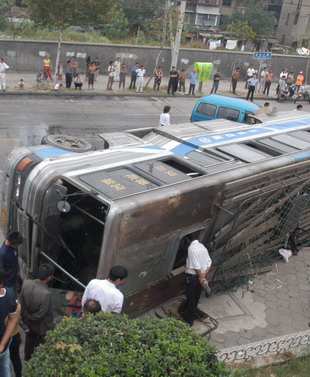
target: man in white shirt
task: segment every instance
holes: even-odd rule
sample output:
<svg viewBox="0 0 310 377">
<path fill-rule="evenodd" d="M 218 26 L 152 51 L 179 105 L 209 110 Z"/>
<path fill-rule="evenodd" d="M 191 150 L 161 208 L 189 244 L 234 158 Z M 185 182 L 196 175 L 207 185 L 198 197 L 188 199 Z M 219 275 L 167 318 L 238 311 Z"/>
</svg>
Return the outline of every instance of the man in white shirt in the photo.
<svg viewBox="0 0 310 377">
<path fill-rule="evenodd" d="M 120 284 L 121 284 L 128 275 L 128 271 L 125 267 L 118 265 L 111 267 L 108 279 L 102 280 L 98 279 L 94 279 L 90 281 L 86 288 L 82 298 L 82 308 L 88 300 L 96 300 L 100 303 L 102 312 L 110 311 L 120 314 L 122 309 L 124 298 L 123 294 L 115 287 Z"/>
<path fill-rule="evenodd" d="M 136 89 L 137 94 L 140 91 L 142 94 L 143 88 L 143 84 L 145 72 L 144 66 L 142 64 L 141 66 L 136 72 L 137 74 Z"/>
<path fill-rule="evenodd" d="M 186 262 L 186 300 L 180 305 L 179 312 L 185 321 L 192 327 L 194 321 L 197 317 L 196 312 L 202 289 L 202 286 L 205 282 L 207 274 L 211 266 L 212 262 L 206 247 L 198 241 L 198 233 L 197 232 L 186 235 L 186 241 L 190 244 L 188 248 L 188 256 Z"/>
<path fill-rule="evenodd" d="M 246 82 L 245 89 L 249 88 L 248 87 L 248 80 L 253 77 L 254 73 L 256 73 L 256 71 L 252 64 L 251 64 L 247 70 L 246 75 Z"/>
<path fill-rule="evenodd" d="M 5 73 L 8 68 L 9 70 L 9 66 L 5 63 L 3 58 L 0 58 L 0 90 L 1 88 L 4 92 L 6 88 Z"/>
</svg>

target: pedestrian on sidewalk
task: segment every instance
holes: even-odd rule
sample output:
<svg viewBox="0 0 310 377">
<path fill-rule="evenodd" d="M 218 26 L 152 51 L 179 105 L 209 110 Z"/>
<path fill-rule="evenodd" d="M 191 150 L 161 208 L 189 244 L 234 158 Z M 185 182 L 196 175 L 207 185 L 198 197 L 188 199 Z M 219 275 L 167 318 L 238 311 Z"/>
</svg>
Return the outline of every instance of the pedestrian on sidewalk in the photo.
<svg viewBox="0 0 310 377">
<path fill-rule="evenodd" d="M 169 95 L 171 90 L 172 95 L 175 95 L 176 90 L 177 92 L 178 80 L 178 73 L 175 66 L 173 66 L 170 72 L 170 78 L 169 78 L 167 94 Z"/>
<path fill-rule="evenodd" d="M 9 69 L 9 66 L 5 63 L 3 58 L 0 58 L 0 90 L 1 88 L 4 92 L 6 88 L 6 76 L 5 72 Z"/>
<path fill-rule="evenodd" d="M 66 84 L 66 88 L 71 88 L 72 81 L 73 75 L 73 70 L 71 64 L 70 65 L 71 61 L 69 60 L 68 60 L 66 65 L 65 68 Z"/>
<path fill-rule="evenodd" d="M 258 93 L 264 92 L 263 91 L 265 87 L 266 79 L 266 77 L 268 70 L 266 66 L 261 72 L 259 85 L 258 89 Z"/>
<path fill-rule="evenodd" d="M 74 83 L 75 89 L 77 89 L 81 90 L 83 85 L 82 79 L 79 73 L 78 73 L 76 77 L 74 79 Z"/>
<path fill-rule="evenodd" d="M 17 307 L 16 312 L 17 316 L 17 320 L 16 325 L 12 334 L 12 339 L 11 343 L 9 347 L 10 353 L 10 357 L 13 367 L 15 375 L 15 377 L 22 377 L 22 364 L 20 356 L 20 352 L 21 338 L 19 331 L 19 324 L 21 312 L 21 307 L 20 303 L 16 300 Z"/>
<path fill-rule="evenodd" d="M 142 94 L 143 90 L 143 86 L 144 80 L 145 70 L 143 65 L 141 65 L 141 67 L 137 70 L 137 74 L 136 91 L 138 94 L 139 90 Z"/>
<path fill-rule="evenodd" d="M 21 78 L 19 82 L 18 86 L 20 89 L 24 89 L 24 84 L 25 86 L 24 82 L 25 81 Z"/>
<path fill-rule="evenodd" d="M 0 377 L 11 377 L 9 345 L 11 340 L 11 336 L 14 331 L 15 327 L 18 322 L 18 319 L 16 311 L 16 301 L 15 296 L 13 292 L 10 288 L 4 288 L 4 272 L 0 270 Z"/>
<path fill-rule="evenodd" d="M 199 74 L 197 74 L 195 69 L 193 69 L 189 76 L 190 82 L 189 90 L 188 95 L 192 94 L 194 97 L 195 93 L 195 87 L 198 75 Z"/>
<path fill-rule="evenodd" d="M 162 68 L 160 66 L 156 68 L 154 72 L 154 81 L 153 90 L 155 90 L 159 91 L 163 74 Z"/>
<path fill-rule="evenodd" d="M 115 73 L 115 81 L 118 82 L 119 82 L 120 75 L 121 59 L 119 58 L 118 57 L 114 63 Z"/>
<path fill-rule="evenodd" d="M 43 60 L 43 71 L 45 74 L 46 75 L 51 79 L 52 82 L 53 80 L 50 69 L 51 63 L 51 61 L 48 55 L 46 55 Z"/>
<path fill-rule="evenodd" d="M 132 66 L 131 71 L 131 80 L 130 84 L 129 89 L 135 89 L 136 85 L 137 73 L 138 68 L 139 70 L 139 62 L 136 62 L 135 65 Z"/>
<path fill-rule="evenodd" d="M 181 92 L 185 95 L 186 90 L 185 86 L 186 78 L 186 73 L 185 69 L 182 69 L 181 73 L 180 73 L 178 78 L 179 82 L 179 92 Z"/>
<path fill-rule="evenodd" d="M 96 67 L 95 76 L 95 80 L 96 82 L 99 74 L 100 66 L 100 61 L 98 57 L 96 57 L 94 63 Z"/>
<path fill-rule="evenodd" d="M 90 281 L 85 290 L 82 299 L 82 307 L 84 310 L 84 306 L 89 299 L 96 300 L 100 303 L 102 312 L 106 312 L 110 311 L 117 314 L 121 313 L 124 300 L 124 296 L 117 287 L 124 282 L 124 279 L 128 277 L 128 272 L 126 268 L 119 265 L 115 265 L 110 269 L 108 279 L 101 280 L 99 279 L 94 279 Z"/>
<path fill-rule="evenodd" d="M 246 75 L 246 80 L 245 89 L 249 88 L 248 87 L 248 80 L 253 77 L 254 73 L 256 73 L 256 71 L 252 64 L 251 64 L 247 70 Z"/>
<path fill-rule="evenodd" d="M 17 297 L 17 281 L 19 273 L 18 252 L 18 247 L 23 243 L 23 239 L 20 233 L 16 231 L 11 231 L 7 236 L 6 240 L 3 243 L 0 249 L 0 268 L 4 273 L 4 286 L 12 289 Z"/>
<path fill-rule="evenodd" d="M 217 91 L 219 86 L 219 83 L 221 79 L 220 70 L 216 70 L 218 71 L 214 74 L 213 81 L 213 85 L 211 89 L 210 94 L 214 93 L 215 95 Z"/>
<path fill-rule="evenodd" d="M 206 281 L 206 276 L 210 269 L 212 262 L 207 249 L 203 244 L 198 241 L 198 233 L 197 232 L 186 235 L 185 239 L 188 244 L 188 253 L 186 263 L 186 300 L 182 302 L 179 312 L 185 321 L 192 327 L 194 321 L 197 317 L 197 313 L 198 305 L 203 285 Z"/>
<path fill-rule="evenodd" d="M 273 73 L 271 69 L 268 69 L 268 70 L 265 77 L 266 77 L 265 86 L 263 93 L 263 94 L 267 94 L 265 95 L 269 96 L 269 93 L 270 89 L 274 74 Z"/>
<path fill-rule="evenodd" d="M 114 66 L 113 61 L 110 61 L 108 68 L 108 77 L 107 90 L 112 90 L 112 88 L 114 81 L 115 74 L 115 70 Z"/>
<path fill-rule="evenodd" d="M 302 84 L 303 86 L 304 78 L 303 71 L 300 71 L 296 79 L 295 88 L 296 86 L 296 90 L 298 93 L 301 86 Z"/>
<path fill-rule="evenodd" d="M 254 72 L 253 77 L 252 77 L 247 81 L 248 85 L 248 91 L 247 95 L 246 100 L 249 100 L 250 97 L 250 101 L 253 101 L 253 98 L 256 86 L 259 81 L 257 78 L 257 76 Z"/>
<path fill-rule="evenodd" d="M 52 303 L 52 295 L 48 288 L 48 282 L 52 279 L 54 272 L 54 268 L 48 264 L 40 264 L 38 271 L 38 279 L 32 280 L 24 280 L 21 292 L 22 319 L 24 323 L 28 325 L 29 330 L 26 334 L 25 347 L 25 361 L 30 360 L 35 348 L 43 343 L 47 331 L 54 329 L 54 323 Z"/>
<path fill-rule="evenodd" d="M 97 69 L 95 63 L 93 62 L 89 65 L 88 70 L 89 75 L 88 86 L 89 91 L 90 89 L 94 90 L 94 81 L 96 69 Z"/>
<path fill-rule="evenodd" d="M 122 63 L 121 66 L 120 70 L 120 74 L 119 89 L 120 89 L 122 85 L 123 87 L 123 91 L 125 88 L 125 84 L 127 73 L 127 69 L 125 63 Z"/>
<path fill-rule="evenodd" d="M 236 91 L 237 84 L 238 80 L 240 77 L 240 69 L 238 66 L 232 73 L 232 90 L 233 94 L 237 94 Z"/>
<path fill-rule="evenodd" d="M 79 72 L 79 65 L 76 57 L 74 55 L 71 59 L 70 64 L 72 68 L 73 77 L 77 77 L 76 76 Z"/>
<path fill-rule="evenodd" d="M 163 110 L 163 113 L 161 113 L 159 122 L 159 126 L 163 126 L 170 125 L 170 116 L 169 111 L 170 113 L 171 107 L 169 106 L 165 106 Z"/>
</svg>

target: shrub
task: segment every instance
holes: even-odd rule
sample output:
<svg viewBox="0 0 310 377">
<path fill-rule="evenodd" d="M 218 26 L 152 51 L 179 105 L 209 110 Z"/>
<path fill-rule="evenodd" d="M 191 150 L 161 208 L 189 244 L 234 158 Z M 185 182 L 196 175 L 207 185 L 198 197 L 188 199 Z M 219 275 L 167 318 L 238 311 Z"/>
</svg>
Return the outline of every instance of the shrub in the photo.
<svg viewBox="0 0 310 377">
<path fill-rule="evenodd" d="M 37 348 L 31 360 L 27 363 L 24 373 L 25 377 L 47 376 L 52 377 L 165 377 L 224 377 L 233 375 L 217 359 L 214 348 L 210 346 L 207 340 L 194 333 L 187 325 L 174 319 L 161 320 L 157 319 L 128 319 L 126 315 L 98 314 L 82 319 L 68 319 L 58 325 L 55 330 L 48 333 L 44 344 Z"/>
</svg>

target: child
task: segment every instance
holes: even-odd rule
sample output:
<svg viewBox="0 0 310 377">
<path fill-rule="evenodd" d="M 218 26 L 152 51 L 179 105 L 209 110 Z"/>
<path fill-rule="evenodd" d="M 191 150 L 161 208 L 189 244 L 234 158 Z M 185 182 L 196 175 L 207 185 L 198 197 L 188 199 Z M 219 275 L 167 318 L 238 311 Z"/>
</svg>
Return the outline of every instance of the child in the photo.
<svg viewBox="0 0 310 377">
<path fill-rule="evenodd" d="M 82 90 L 81 89 L 83 85 L 82 80 L 80 76 L 80 74 L 76 74 L 78 75 L 74 78 L 74 82 L 75 88 L 76 89 Z"/>
<path fill-rule="evenodd" d="M 18 85 L 20 89 L 21 87 L 23 90 L 24 86 L 24 80 L 22 79 L 21 78 Z"/>
<path fill-rule="evenodd" d="M 170 114 L 169 114 L 171 107 L 169 106 L 165 106 L 163 110 L 163 112 L 160 116 L 159 126 L 163 126 L 170 125 Z"/>
</svg>

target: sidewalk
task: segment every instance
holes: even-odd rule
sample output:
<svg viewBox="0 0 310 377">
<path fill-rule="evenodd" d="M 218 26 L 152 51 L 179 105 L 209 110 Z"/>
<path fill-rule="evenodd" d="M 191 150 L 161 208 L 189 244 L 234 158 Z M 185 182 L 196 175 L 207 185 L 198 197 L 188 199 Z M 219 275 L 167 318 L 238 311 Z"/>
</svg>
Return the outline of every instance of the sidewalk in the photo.
<svg viewBox="0 0 310 377">
<path fill-rule="evenodd" d="M 202 293 L 199 307 L 218 322 L 218 327 L 211 333 L 210 342 L 220 350 L 238 345 L 246 348 L 247 344 L 302 331 L 309 330 L 310 312 L 310 247 L 305 247 L 297 255 L 289 259 L 288 264 L 281 260 L 274 264 L 271 272 L 257 276 L 249 281 L 249 285 L 244 285 L 233 291 L 227 291 L 212 295 L 208 299 Z M 168 314 L 172 300 L 151 311 L 152 317 L 162 306 Z M 199 321 L 195 321 L 193 328 L 201 334 L 206 330 Z M 185 297 L 181 295 L 178 299 Z"/>
<path fill-rule="evenodd" d="M 106 74 L 100 74 L 94 84 L 94 90 L 88 90 L 88 83 L 84 81 L 82 90 L 75 90 L 74 85 L 69 89 L 65 88 L 65 77 L 63 74 L 63 79 L 59 81 L 64 87 L 59 91 L 53 91 L 54 84 L 51 81 L 47 89 L 42 89 L 38 88 L 36 80 L 37 72 L 12 72 L 8 70 L 6 74 L 6 82 L 7 86 L 5 94 L 28 95 L 34 94 L 57 95 L 61 94 L 70 95 L 80 95 L 84 96 L 95 95 L 151 95 L 167 96 L 168 77 L 163 77 L 160 91 L 158 92 L 153 90 L 154 79 L 152 78 L 146 90 L 142 93 L 137 93 L 133 90 L 128 89 L 130 82 L 130 74 L 127 75 L 125 89 L 119 89 L 119 82 L 114 82 L 112 91 L 106 91 L 108 78 Z M 234 96 L 231 91 L 231 82 L 227 80 L 222 80 L 219 85 L 218 94 L 222 94 Z M 257 93 L 255 94 L 254 98 L 262 100 L 264 99 L 269 100 L 275 99 L 275 94 L 276 84 L 272 84 L 269 97 L 265 95 Z M 196 86 L 196 95 L 201 96 L 209 94 L 212 86 L 212 81 L 208 82 L 203 84 L 201 93 L 197 92 L 199 84 L 198 82 Z M 244 81 L 239 81 L 237 87 L 237 96 L 235 97 L 245 98 L 247 94 Z M 24 81 L 25 85 L 24 89 L 18 88 L 18 84 L 21 77 Z M 146 76 L 144 80 L 144 85 L 148 82 L 149 78 Z M 187 78 L 186 87 L 187 91 L 189 87 L 189 81 Z M 177 92 L 176 95 L 183 95 L 183 93 Z M 0 92 L 0 96 L 4 93 Z"/>
</svg>

